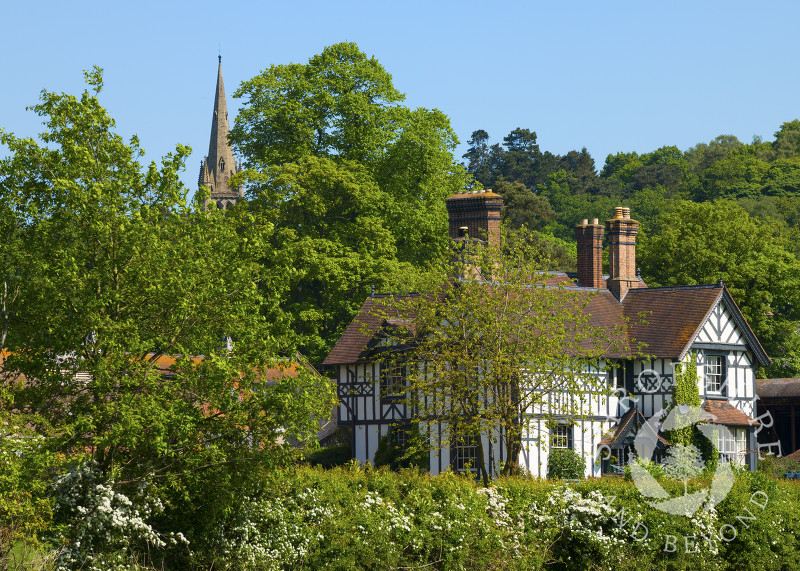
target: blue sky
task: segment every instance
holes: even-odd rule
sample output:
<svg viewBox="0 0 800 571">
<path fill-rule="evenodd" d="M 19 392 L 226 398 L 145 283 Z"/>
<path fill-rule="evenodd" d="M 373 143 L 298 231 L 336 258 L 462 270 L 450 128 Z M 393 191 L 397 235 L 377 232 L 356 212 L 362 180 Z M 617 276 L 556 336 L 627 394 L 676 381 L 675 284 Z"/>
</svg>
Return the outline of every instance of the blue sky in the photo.
<svg viewBox="0 0 800 571">
<path fill-rule="evenodd" d="M 664 145 L 676 145 L 683 150 L 722 134 L 733 134 L 746 143 L 756 134 L 770 141 L 782 122 L 800 117 L 800 36 L 797 32 L 799 2 L 682 1 L 664 2 L 593 1 L 549 2 L 325 2 L 121 2 L 14 2 L 4 7 L 4 81 L 0 89 L 0 126 L 20 136 L 33 136 L 40 131 L 40 119 L 24 108 L 36 103 L 41 89 L 79 94 L 84 89 L 81 71 L 97 65 L 105 69 L 103 100 L 123 137 L 138 134 L 149 159 L 157 159 L 181 142 L 194 148 L 182 180 L 194 190 L 201 159 L 207 152 L 218 52 L 221 56 L 231 119 L 240 105 L 231 96 L 239 84 L 272 64 L 303 62 L 329 44 L 352 40 L 385 66 L 410 107 L 436 107 L 448 114 L 461 142 L 456 156 L 463 154 L 472 130 L 485 129 L 496 143 L 517 126 L 537 131 L 540 148 L 559 154 L 586 146 L 600 169 L 607 154 L 622 151 L 647 152 Z"/>
</svg>

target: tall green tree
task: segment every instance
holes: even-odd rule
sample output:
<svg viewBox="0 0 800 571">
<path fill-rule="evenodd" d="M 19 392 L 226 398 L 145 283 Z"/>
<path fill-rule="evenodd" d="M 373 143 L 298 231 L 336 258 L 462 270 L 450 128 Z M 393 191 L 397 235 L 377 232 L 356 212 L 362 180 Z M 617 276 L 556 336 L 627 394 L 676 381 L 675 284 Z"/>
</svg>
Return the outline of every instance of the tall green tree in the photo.
<svg viewBox="0 0 800 571">
<path fill-rule="evenodd" d="M 738 138 L 733 135 L 719 135 L 707 144 L 705 143 L 699 143 L 686 151 L 684 155 L 690 169 L 699 175 L 716 162 L 726 157 L 728 153 L 742 145 Z"/>
<path fill-rule="evenodd" d="M 469 147 L 466 153 L 461 157 L 468 160 L 466 167 L 467 171 L 477 180 L 486 185 L 491 186 L 491 182 L 486 179 L 490 174 L 491 166 L 490 162 L 489 135 L 485 130 L 480 129 L 473 132 L 468 142 Z"/>
<path fill-rule="evenodd" d="M 320 362 L 357 310 L 357 302 L 368 295 L 372 286 L 383 287 L 393 279 L 409 275 L 447 254 L 447 217 L 443 199 L 468 185 L 468 175 L 452 156 L 457 140 L 446 116 L 436 109 L 411 109 L 402 105 L 404 97 L 393 85 L 390 75 L 375 58 L 366 56 L 354 43 L 340 43 L 328 47 L 304 64 L 274 65 L 243 84 L 234 95 L 245 100 L 230 137 L 233 144 L 243 157 L 246 170 L 239 178 L 246 184 L 254 213 L 274 225 L 276 232 L 267 239 L 275 250 L 289 250 L 270 270 L 289 277 L 290 286 L 279 305 L 290 318 L 301 350 Z"/>
<path fill-rule="evenodd" d="M 580 395 L 586 395 L 588 386 L 595 394 L 605 392 L 607 385 L 599 373 L 601 357 L 624 341 L 618 332 L 591 324 L 586 308 L 591 299 L 568 288 L 546 287 L 548 263 L 534 241 L 518 235 L 500 247 L 484 247 L 468 242 L 455 245 L 452 258 L 457 261 L 441 269 L 440 281 L 430 281 L 430 288 L 417 295 L 384 298 L 376 307 L 376 315 L 402 324 L 387 330 L 388 345 L 399 349 L 390 353 L 388 366 L 403 366 L 407 372 L 407 396 L 419 422 L 435 431 L 444 426 L 443 433 L 432 435 L 443 449 L 466 438 L 479 446 L 477 472 L 486 483 L 490 472 L 514 473 L 519 465 L 523 434 L 538 420 L 534 413 L 541 411 L 539 418 L 552 419 L 555 415 L 579 418 L 588 411 Z M 490 459 L 499 458 L 503 465 L 489 466 Z"/>
<path fill-rule="evenodd" d="M 558 158 L 558 168 L 570 173 L 577 179 L 576 190 L 581 193 L 585 191 L 588 186 L 593 183 L 597 176 L 594 160 L 585 147 L 579 152 L 574 150 L 570 151 L 565 155 Z M 552 168 L 552 173 L 556 170 Z"/>
<path fill-rule="evenodd" d="M 503 140 L 505 151 L 500 169 L 502 177 L 508 180 L 520 182 L 532 189 L 540 182 L 539 161 L 541 156 L 536 133 L 519 127 L 510 132 Z"/>
<path fill-rule="evenodd" d="M 693 198 L 699 201 L 709 201 L 723 198 L 741 198 L 756 197 L 760 195 L 763 185 L 763 180 L 769 169 L 769 163 L 757 156 L 749 146 L 742 146 L 730 152 L 723 158 L 715 162 L 704 171 L 700 177 L 700 187 Z"/>
<path fill-rule="evenodd" d="M 503 197 L 503 207 L 501 213 L 503 221 L 512 228 L 518 228 L 524 225 L 533 230 L 542 230 L 550 222 L 555 219 L 556 214 L 551 207 L 547 198 L 536 194 L 520 182 L 513 182 L 501 180 L 495 184 L 494 191 Z"/>
<path fill-rule="evenodd" d="M 4 318 L 6 358 L 3 367 L 11 412 L 28 418 L 27 427 L 46 437 L 42 446 L 68 463 L 82 465 L 103 488 L 135 498 L 145 489 L 183 495 L 190 483 L 222 492 L 231 480 L 279 463 L 293 455 L 287 437 L 308 442 L 332 403 L 331 387 L 299 369 L 295 376 L 277 376 L 268 384 L 263 374 L 274 362 L 282 332 L 263 316 L 275 308 L 259 284 L 263 276 L 260 260 L 270 253 L 265 237 L 273 230 L 243 209 L 222 212 L 202 209 L 202 196 L 192 205 L 178 177 L 189 149 L 179 146 L 158 165 L 140 166 L 142 152 L 135 137 L 127 143 L 114 132 L 114 122 L 99 102 L 103 74 L 96 68 L 85 75 L 90 88 L 79 97 L 45 91 L 33 111 L 44 119 L 41 143 L 2 132 L 0 140 L 11 152 L 0 164 L 0 203 L 15 206 L 3 211 L 3 230 L 15 248 L 0 257 L 6 295 Z M 91 554 L 77 544 L 93 518 L 81 516 L 78 505 L 58 511 L 65 541 L 81 554 L 75 566 Z M 232 348 L 223 342 L 224 335 L 234 339 Z"/>
<path fill-rule="evenodd" d="M 787 158 L 796 157 L 800 152 L 800 120 L 794 118 L 794 120 L 783 123 L 780 128 L 775 134 L 775 141 L 771 144 L 776 158 Z"/>
</svg>

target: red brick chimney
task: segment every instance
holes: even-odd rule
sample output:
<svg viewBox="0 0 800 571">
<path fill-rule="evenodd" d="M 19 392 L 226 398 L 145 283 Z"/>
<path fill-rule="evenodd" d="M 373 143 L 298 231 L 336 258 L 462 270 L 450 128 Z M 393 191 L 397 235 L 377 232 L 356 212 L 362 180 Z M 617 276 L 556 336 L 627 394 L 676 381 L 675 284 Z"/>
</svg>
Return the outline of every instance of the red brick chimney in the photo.
<svg viewBox="0 0 800 571">
<path fill-rule="evenodd" d="M 471 239 L 487 240 L 492 247 L 500 247 L 500 212 L 502 205 L 502 197 L 490 190 L 463 192 L 447 197 L 446 204 L 449 220 L 449 235 L 451 239 L 463 238 L 465 231 Z"/>
<path fill-rule="evenodd" d="M 584 287 L 605 288 L 605 284 L 602 275 L 602 250 L 603 226 L 599 224 L 598 219 L 594 218 L 590 225 L 587 219 L 583 219 L 581 224 L 575 227 L 577 243 L 578 277 L 579 284 Z"/>
<path fill-rule="evenodd" d="M 606 222 L 606 230 L 609 240 L 609 271 L 608 288 L 619 300 L 623 299 L 628 290 L 638 287 L 638 279 L 636 273 L 635 238 L 639 228 L 639 222 L 630 218 L 630 208 L 615 207 L 613 218 Z"/>
</svg>

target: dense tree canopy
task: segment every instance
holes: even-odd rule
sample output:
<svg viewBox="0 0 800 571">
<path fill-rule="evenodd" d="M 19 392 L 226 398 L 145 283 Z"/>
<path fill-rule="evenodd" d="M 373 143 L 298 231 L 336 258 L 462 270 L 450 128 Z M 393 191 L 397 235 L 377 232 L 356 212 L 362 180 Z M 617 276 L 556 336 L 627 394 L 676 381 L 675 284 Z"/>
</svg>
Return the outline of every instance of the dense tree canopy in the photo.
<svg viewBox="0 0 800 571">
<path fill-rule="evenodd" d="M 330 46 L 304 64 L 274 65 L 242 85 L 235 95 L 245 100 L 230 137 L 235 147 L 243 156 L 246 169 L 240 179 L 246 182 L 253 212 L 276 228 L 268 243 L 283 254 L 274 270 L 288 277 L 289 286 L 280 306 L 290 318 L 300 347 L 316 361 L 322 360 L 371 288 L 399 287 L 419 269 L 445 255 L 447 246 L 447 218 L 443 200 L 468 184 L 465 171 L 453 160 L 452 151 L 457 141 L 446 116 L 436 109 L 410 109 L 402 105 L 403 95 L 393 87 L 390 74 L 374 59 L 362 53 L 354 43 L 342 43 Z"/>
<path fill-rule="evenodd" d="M 519 182 L 532 190 L 542 183 L 549 174 L 563 167 L 562 160 L 573 163 L 581 172 L 585 172 L 585 161 L 581 158 L 556 156 L 548 152 L 542 153 L 537 142 L 537 134 L 528 129 L 516 128 L 503 138 L 503 145 L 496 144 L 488 147 L 489 134 L 483 130 L 474 131 L 469 141 L 470 148 L 462 157 L 468 159 L 467 171 L 486 188 L 491 188 L 500 180 Z M 593 160 L 590 169 L 594 175 Z"/>
<path fill-rule="evenodd" d="M 800 177 L 798 173 L 800 120 L 783 123 L 770 144 L 757 137 L 749 144 L 744 144 L 732 135 L 720 135 L 708 143 L 699 143 L 684 152 L 674 146 L 666 145 L 650 152 L 618 152 L 607 156 L 599 175 L 595 172 L 594 161 L 585 149 L 556 156 L 535 144 L 535 134 L 526 129 L 517 128 L 504 139 L 505 145 L 492 144 L 485 130 L 475 131 L 464 159 L 468 159 L 467 169 L 484 187 L 497 186 L 499 182 L 524 184 L 536 195 L 547 199 L 557 215 L 547 231 L 562 239 L 571 240 L 573 224 L 585 217 L 606 217 L 613 206 L 623 203 L 630 205 L 646 233 L 651 228 L 656 212 L 671 209 L 674 199 L 705 202 L 723 199 L 734 199 L 755 216 L 786 224 L 790 232 L 799 232 L 797 200 L 800 195 Z M 526 219 L 529 201 L 508 205 L 504 215 L 510 220 Z M 535 171 L 536 182 L 532 187 L 529 181 Z"/>
<path fill-rule="evenodd" d="M 645 279 L 650 286 L 692 285 L 724 281 L 751 326 L 774 363 L 768 374 L 782 377 L 798 375 L 800 368 L 800 264 L 780 226 L 752 218 L 739 206 L 730 202 L 702 203 L 680 202 L 673 211 L 657 216 L 656 226 L 640 244 L 639 257 Z"/>
<path fill-rule="evenodd" d="M 303 442 L 316 435 L 319 420 L 329 412 L 333 396 L 331 387 L 300 368 L 297 375 L 264 377 L 286 335 L 264 316 L 275 308 L 262 286 L 261 260 L 268 255 L 270 227 L 243 209 L 224 214 L 186 201 L 187 192 L 177 178 L 188 150 L 178 145 L 175 153 L 144 169 L 137 162 L 142 153 L 135 138 L 126 144 L 114 131 L 114 121 L 100 105 L 101 73 L 97 68 L 86 76 L 91 89 L 80 97 L 44 91 L 34 111 L 45 120 L 41 143 L 2 132 L 0 140 L 12 153 L 0 162 L 1 229 L 6 240 L 0 262 L 3 291 L 3 413 L 18 420 L 4 425 L 22 427 L 41 436 L 42 467 L 57 457 L 70 467 L 69 477 L 92 483 L 81 498 L 56 510 L 72 565 L 84 565 L 93 547 L 86 535 L 93 518 L 79 516 L 81 507 L 93 514 L 94 489 L 133 498 L 135 509 L 143 509 L 141 491 L 147 489 L 150 500 L 164 494 L 180 499 L 213 485 L 223 498 L 226 486 L 292 456 L 287 437 Z M 48 473 L 26 472 L 26 478 L 53 477 L 64 470 Z M 20 434 L 4 434 L 2 448 Z M 64 483 L 63 493 L 81 495 Z M 234 339 L 233 347 L 225 346 L 224 335 Z"/>
<path fill-rule="evenodd" d="M 558 243 L 574 244 L 574 228 L 583 218 L 607 219 L 614 207 L 624 204 L 641 223 L 639 260 L 645 279 L 650 285 L 682 285 L 725 281 L 770 355 L 775 359 L 774 367 L 759 374 L 787 376 L 800 374 L 796 275 L 800 261 L 800 120 L 783 122 L 771 143 L 755 138 L 747 145 L 731 135 L 722 135 L 684 151 L 668 144 L 648 153 L 622 152 L 608 155 L 599 175 L 595 174 L 593 161 L 585 149 L 560 156 L 541 150 L 532 131 L 517 128 L 504 139 L 504 146 L 492 145 L 485 130 L 475 131 L 469 145 L 467 170 L 483 185 L 494 185 L 505 198 L 503 219 L 512 226 L 526 225 Z M 533 171 L 537 173 L 536 183 L 531 185 Z M 569 268 L 574 261 L 560 265 Z"/>
</svg>

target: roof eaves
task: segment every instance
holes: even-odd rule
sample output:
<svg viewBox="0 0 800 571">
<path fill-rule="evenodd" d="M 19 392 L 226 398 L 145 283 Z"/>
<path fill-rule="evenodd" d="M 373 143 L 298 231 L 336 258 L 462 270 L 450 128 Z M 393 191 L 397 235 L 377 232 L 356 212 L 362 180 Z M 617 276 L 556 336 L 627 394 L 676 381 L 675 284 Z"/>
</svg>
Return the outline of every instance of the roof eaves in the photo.
<svg viewBox="0 0 800 571">
<path fill-rule="evenodd" d="M 771 360 L 757 338 L 738 307 L 735 301 L 728 291 L 726 287 L 723 287 L 723 297 L 734 321 L 744 335 L 753 352 L 761 365 L 765 367 L 771 365 Z"/>
</svg>

